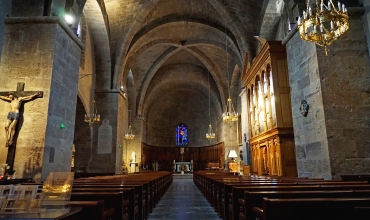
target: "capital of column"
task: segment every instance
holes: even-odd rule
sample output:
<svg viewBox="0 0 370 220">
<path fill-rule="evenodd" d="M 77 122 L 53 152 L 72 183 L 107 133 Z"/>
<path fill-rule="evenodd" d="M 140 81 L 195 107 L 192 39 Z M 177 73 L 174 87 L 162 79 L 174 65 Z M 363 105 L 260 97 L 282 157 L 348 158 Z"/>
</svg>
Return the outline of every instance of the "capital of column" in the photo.
<svg viewBox="0 0 370 220">
<path fill-rule="evenodd" d="M 36 24 L 45 23 L 43 24 L 54 23 L 59 24 L 61 28 L 65 31 L 67 35 L 71 37 L 71 38 L 78 46 L 82 51 L 85 47 L 85 46 L 81 41 L 64 21 L 64 20 L 59 17 L 55 16 L 38 16 L 36 17 L 10 17 L 5 19 L 5 23 L 8 25 L 15 24 Z"/>
</svg>

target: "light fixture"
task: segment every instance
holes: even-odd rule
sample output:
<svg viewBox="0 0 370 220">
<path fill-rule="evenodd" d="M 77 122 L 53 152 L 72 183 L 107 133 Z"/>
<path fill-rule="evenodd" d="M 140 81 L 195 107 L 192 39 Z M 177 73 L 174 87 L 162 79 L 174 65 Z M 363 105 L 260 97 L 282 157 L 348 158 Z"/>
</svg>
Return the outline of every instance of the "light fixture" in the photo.
<svg viewBox="0 0 370 220">
<path fill-rule="evenodd" d="M 228 157 L 231 158 L 232 161 L 235 162 L 235 158 L 237 158 L 238 157 L 236 151 L 234 150 L 230 150 Z"/>
<path fill-rule="evenodd" d="M 74 17 L 70 14 L 65 14 L 64 17 L 64 19 L 68 25 L 72 25 L 74 21 Z"/>
<path fill-rule="evenodd" d="M 84 121 L 86 122 L 93 123 L 100 122 L 100 114 L 97 113 L 97 110 L 95 101 L 95 99 L 90 107 L 90 109 L 91 113 L 85 114 L 85 116 Z"/>
<path fill-rule="evenodd" d="M 226 61 L 227 76 L 228 92 L 228 96 L 226 110 L 222 115 L 223 116 L 223 120 L 229 122 L 229 123 L 234 122 L 238 120 L 238 114 L 234 109 L 231 98 L 230 97 L 230 82 L 228 68 L 228 48 L 227 39 L 226 24 L 226 20 L 225 23 L 225 30 L 226 48 Z"/>
<path fill-rule="evenodd" d="M 212 125 L 211 124 L 211 120 L 210 105 L 210 87 L 209 76 L 209 72 L 208 75 L 208 81 L 209 97 L 209 117 L 210 123 L 208 128 L 208 132 L 206 133 L 206 137 L 210 142 L 210 140 L 215 138 L 215 133 L 213 133 Z"/>
<path fill-rule="evenodd" d="M 319 6 L 319 0 L 316 0 L 316 9 L 312 9 L 309 4 L 311 0 L 307 0 L 307 11 L 303 11 L 303 16 L 298 18 L 298 28 L 300 36 L 303 40 L 313 42 L 320 46 L 324 47 L 324 51 L 327 56 L 328 53 L 327 46 L 331 45 L 335 40 L 347 30 L 348 30 L 349 26 L 347 10 L 344 5 L 338 2 L 338 10 L 333 4 L 332 0 L 328 0 L 327 6 L 325 5 L 323 0 L 321 0 L 321 4 Z"/>
<path fill-rule="evenodd" d="M 131 120 L 131 110 L 127 110 L 129 113 L 129 125 L 126 135 L 125 133 L 125 138 L 126 140 L 130 140 L 134 139 L 135 135 L 132 133 Z"/>
</svg>

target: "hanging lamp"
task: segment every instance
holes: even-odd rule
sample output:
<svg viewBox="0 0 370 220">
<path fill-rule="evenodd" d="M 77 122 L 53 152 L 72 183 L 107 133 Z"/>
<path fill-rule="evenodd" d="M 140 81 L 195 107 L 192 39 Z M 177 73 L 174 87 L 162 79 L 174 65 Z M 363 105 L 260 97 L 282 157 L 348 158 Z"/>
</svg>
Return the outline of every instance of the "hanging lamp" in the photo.
<svg viewBox="0 0 370 220">
<path fill-rule="evenodd" d="M 100 114 L 98 114 L 96 106 L 95 99 L 92 104 L 91 102 L 90 110 L 92 113 L 85 114 L 84 121 L 89 123 L 93 123 L 100 122 Z"/>
<path fill-rule="evenodd" d="M 125 138 L 126 140 L 130 140 L 134 139 L 135 135 L 132 133 L 131 120 L 131 110 L 127 110 L 129 111 L 129 125 L 127 133 L 125 134 Z"/>
<path fill-rule="evenodd" d="M 226 19 L 225 22 L 225 32 L 226 50 L 226 63 L 227 75 L 228 93 L 228 97 L 227 101 L 226 110 L 222 115 L 224 121 L 231 123 L 237 121 L 238 119 L 238 114 L 239 113 L 235 112 L 232 101 L 230 97 L 230 82 L 228 68 L 228 47 L 227 40 L 226 23 Z"/>
<path fill-rule="evenodd" d="M 321 0 L 320 6 L 318 0 L 316 0 L 316 8 L 312 9 L 310 5 L 310 0 L 307 0 L 307 11 L 303 11 L 303 16 L 298 18 L 298 29 L 301 39 L 308 41 L 313 42 L 320 46 L 324 47 L 324 53 L 328 56 L 328 51 L 327 46 L 331 45 L 337 38 L 349 29 L 348 14 L 345 5 L 338 2 L 338 10 L 333 4 L 332 0 L 328 0 L 326 5 L 323 0 Z"/>
<path fill-rule="evenodd" d="M 208 81 L 209 97 L 209 116 L 210 124 L 209 122 L 208 132 L 206 133 L 206 137 L 210 142 L 210 140 L 215 138 L 215 133 L 213 133 L 212 125 L 211 124 L 211 120 L 210 105 L 210 88 L 209 73 L 208 74 Z"/>
</svg>

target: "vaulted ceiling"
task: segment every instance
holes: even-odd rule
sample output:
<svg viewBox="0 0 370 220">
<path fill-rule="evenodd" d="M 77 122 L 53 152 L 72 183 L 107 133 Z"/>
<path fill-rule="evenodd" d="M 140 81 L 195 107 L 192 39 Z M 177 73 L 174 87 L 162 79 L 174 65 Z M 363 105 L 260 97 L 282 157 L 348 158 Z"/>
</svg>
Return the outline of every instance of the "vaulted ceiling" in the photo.
<svg viewBox="0 0 370 220">
<path fill-rule="evenodd" d="M 105 32 L 108 39 L 99 36 L 95 41 L 95 53 L 100 55 L 96 60 L 100 72 L 111 72 L 110 83 L 112 88 L 122 85 L 129 91 L 129 107 L 138 115 L 146 116 L 155 102 L 157 106 L 171 106 L 176 109 L 178 100 L 183 100 L 183 94 L 193 94 L 187 99 L 191 105 L 201 104 L 208 106 L 208 102 L 198 103 L 202 100 L 208 100 L 210 90 L 213 118 L 219 118 L 226 106 L 226 99 L 230 96 L 235 102 L 236 107 L 241 108 L 238 102 L 241 85 L 241 72 L 245 58 L 251 60 L 256 54 L 258 47 L 257 35 L 274 39 L 274 32 L 278 24 L 281 9 L 284 5 L 283 0 L 119 0 L 92 1 L 87 0 L 85 10 L 93 11 L 93 5 L 99 4 L 102 14 L 98 16 L 90 12 L 92 31 Z M 167 93 L 173 94 L 172 99 L 161 99 Z M 109 51 L 100 48 L 109 42 Z M 107 78 L 100 81 L 107 83 Z M 199 99 L 192 97 L 199 95 Z"/>
</svg>

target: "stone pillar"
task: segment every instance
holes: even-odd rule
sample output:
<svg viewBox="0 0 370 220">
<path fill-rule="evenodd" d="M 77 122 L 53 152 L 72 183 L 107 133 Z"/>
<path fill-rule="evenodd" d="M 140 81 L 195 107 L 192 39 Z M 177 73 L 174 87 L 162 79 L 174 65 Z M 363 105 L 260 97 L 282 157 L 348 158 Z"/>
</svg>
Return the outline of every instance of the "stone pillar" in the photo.
<svg viewBox="0 0 370 220">
<path fill-rule="evenodd" d="M 239 153 L 237 139 L 238 141 L 237 132 L 237 121 L 231 123 L 223 121 L 221 122 L 223 125 L 222 132 L 224 142 L 225 150 L 225 167 L 227 167 L 228 163 L 230 160 L 230 158 L 228 157 L 230 150 L 234 150 L 238 153 L 237 154 Z M 236 158 L 237 161 L 240 161 L 238 160 L 240 159 Z"/>
<path fill-rule="evenodd" d="M 348 8 L 350 20 L 349 30 L 330 46 L 328 57 L 323 53 L 323 49 L 312 43 L 302 41 L 296 32 L 287 44 L 287 50 L 292 109 L 295 140 L 298 175 L 312 178 L 339 179 L 341 174 L 352 174 L 369 173 L 370 161 L 369 145 L 370 139 L 368 132 L 370 128 L 370 84 L 367 80 L 370 76 L 370 62 L 363 21 L 364 8 Z M 300 102 L 305 99 L 309 105 L 309 111 L 306 118 L 300 113 Z"/>
<path fill-rule="evenodd" d="M 25 90 L 31 90 L 43 91 L 44 97 L 24 104 L 23 120 L 18 125 L 20 130 L 16 144 L 16 151 L 14 169 L 17 173 L 17 177 L 31 177 L 45 179 L 51 171 L 70 171 L 74 130 L 79 63 L 82 44 L 65 23 L 61 21 L 56 17 L 32 17 L 16 18 L 6 18 L 6 29 L 5 38 L 0 65 L 0 90 L 6 91 L 13 90 L 18 82 L 25 82 Z M 4 124 L 9 108 L 9 104 L 5 102 L 0 102 L 0 117 Z M 3 147 L 5 143 L 5 137 L 0 136 L 1 155 L 6 155 L 7 150 Z M 60 129 L 63 122 L 65 129 Z"/>
<path fill-rule="evenodd" d="M 241 123 L 242 129 L 241 127 L 241 132 L 243 147 L 243 164 L 248 165 L 250 165 L 250 160 L 249 162 L 250 156 L 250 150 L 247 142 L 249 139 L 249 133 L 248 124 L 250 114 L 248 113 L 250 112 L 248 106 L 248 92 L 247 94 L 245 87 L 240 94 L 242 110 L 241 117 Z"/>
<path fill-rule="evenodd" d="M 119 116 L 118 112 L 119 100 L 123 98 L 117 90 L 106 91 L 96 92 L 95 98 L 97 110 L 101 117 L 100 123 L 93 123 L 93 135 L 92 155 L 88 165 L 87 171 L 90 173 L 114 173 L 118 172 L 118 169 L 121 169 L 122 163 L 122 155 L 117 156 L 117 151 L 122 153 L 122 149 L 118 147 L 123 144 L 123 140 L 118 138 L 117 134 L 124 131 L 120 131 L 116 130 L 119 128 L 118 123 Z M 111 136 L 105 136 L 103 120 L 107 120 L 108 125 L 111 129 Z"/>
</svg>

